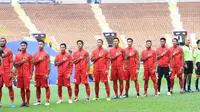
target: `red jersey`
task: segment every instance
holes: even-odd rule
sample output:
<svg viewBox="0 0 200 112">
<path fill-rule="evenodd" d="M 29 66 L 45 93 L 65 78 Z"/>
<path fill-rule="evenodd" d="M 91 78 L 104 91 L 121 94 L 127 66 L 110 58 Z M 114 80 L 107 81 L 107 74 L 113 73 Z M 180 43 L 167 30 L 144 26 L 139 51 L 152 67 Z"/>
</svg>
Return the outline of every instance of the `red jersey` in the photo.
<svg viewBox="0 0 200 112">
<path fill-rule="evenodd" d="M 106 50 L 102 48 L 98 48 L 92 52 L 91 60 L 92 61 L 94 65 L 93 65 L 95 70 L 108 70 L 108 62 L 109 64 L 108 57 L 108 51 L 106 51 Z M 92 59 L 94 58 L 97 60 L 93 61 Z M 102 55 L 102 57 L 99 57 L 99 55 Z"/>
<path fill-rule="evenodd" d="M 2 66 L 4 66 L 4 73 L 6 73 L 11 74 L 12 72 L 12 60 L 13 62 L 12 57 L 13 55 L 11 50 L 5 47 L 3 50 L 4 54 L 8 55 L 4 58 L 3 57 L 3 61 Z"/>
<path fill-rule="evenodd" d="M 121 48 L 119 47 L 115 47 L 111 49 L 110 50 L 109 52 L 110 56 L 112 69 L 121 69 L 119 68 L 123 67 L 125 58 L 125 51 Z M 120 53 L 122 54 L 116 57 L 117 52 L 118 53 Z"/>
<path fill-rule="evenodd" d="M 130 68 L 131 70 L 134 69 L 139 70 L 139 59 L 137 50 L 133 49 L 135 48 L 129 47 L 125 49 L 126 62 L 125 63 L 129 70 Z"/>
<path fill-rule="evenodd" d="M 182 48 L 177 46 L 174 46 L 170 48 L 170 68 L 181 67 L 183 66 L 183 52 Z"/>
<path fill-rule="evenodd" d="M 161 58 L 158 58 L 158 66 L 163 67 L 168 67 L 170 62 L 170 49 L 165 46 L 163 47 L 159 47 L 156 51 L 157 56 Z M 160 56 L 164 53 L 165 51 L 165 55 L 164 56 Z"/>
<path fill-rule="evenodd" d="M 89 72 L 89 56 L 88 52 L 83 49 L 82 49 L 80 50 L 79 50 L 73 53 L 73 60 L 77 60 L 79 61 L 75 63 L 74 61 L 75 66 L 75 70 L 82 70 L 86 72 Z M 81 57 L 84 57 L 82 60 Z"/>
<path fill-rule="evenodd" d="M 16 54 L 14 61 L 14 63 L 16 64 L 14 64 L 17 69 L 17 75 L 20 76 L 31 76 L 32 74 L 33 67 L 32 69 L 33 65 L 32 67 L 32 56 L 29 54 L 25 52 L 23 52 L 21 53 Z M 22 63 L 24 64 L 18 65 L 15 63 L 19 62 L 22 62 L 23 59 L 27 59 L 27 62 Z"/>
<path fill-rule="evenodd" d="M 150 49 L 145 49 L 147 50 L 142 51 L 142 55 L 141 58 L 144 58 L 149 57 L 145 60 L 143 60 L 144 69 L 155 70 L 156 68 L 156 52 L 154 50 Z"/>
<path fill-rule="evenodd" d="M 55 62 L 59 62 L 63 63 L 59 65 L 55 63 L 55 66 L 58 66 L 58 76 L 61 76 L 70 74 L 71 76 L 72 72 L 72 65 L 73 65 L 71 56 L 65 52 L 66 53 L 61 53 L 56 55 Z M 66 58 L 66 61 L 62 60 L 65 58 Z"/>
<path fill-rule="evenodd" d="M 41 51 L 36 52 L 33 57 L 33 62 L 35 66 L 35 75 L 48 75 L 49 74 L 50 66 L 50 58 L 48 54 L 49 53 L 47 53 L 43 50 L 39 50 Z M 44 59 L 43 61 L 38 60 L 41 58 L 45 58 Z"/>
</svg>

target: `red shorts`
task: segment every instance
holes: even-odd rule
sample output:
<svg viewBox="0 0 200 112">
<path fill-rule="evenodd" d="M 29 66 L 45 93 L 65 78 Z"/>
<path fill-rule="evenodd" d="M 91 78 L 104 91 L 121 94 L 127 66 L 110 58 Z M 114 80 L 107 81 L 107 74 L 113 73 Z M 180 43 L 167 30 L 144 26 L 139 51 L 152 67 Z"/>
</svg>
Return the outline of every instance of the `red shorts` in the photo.
<svg viewBox="0 0 200 112">
<path fill-rule="evenodd" d="M 122 68 L 118 69 L 111 69 L 111 75 L 110 79 L 111 81 L 118 80 L 124 80 L 124 74 L 125 74 Z"/>
<path fill-rule="evenodd" d="M 183 70 L 182 71 L 181 67 L 175 67 L 177 68 L 172 68 L 171 74 L 170 78 L 174 79 L 176 74 L 177 78 L 182 78 Z"/>
<path fill-rule="evenodd" d="M 57 83 L 58 86 L 63 86 L 67 87 L 70 86 L 70 78 L 67 77 L 67 75 L 65 76 L 58 76 Z"/>
<path fill-rule="evenodd" d="M 153 70 L 145 70 L 144 68 L 144 71 L 143 80 L 148 81 L 150 76 L 152 80 L 156 80 L 157 79 L 155 71 L 154 73 Z"/>
<path fill-rule="evenodd" d="M 108 82 L 108 78 L 107 75 L 106 70 L 94 70 L 94 81 L 95 83 L 99 83 L 101 81 L 103 83 Z"/>
<path fill-rule="evenodd" d="M 6 87 L 11 87 L 13 82 L 12 81 L 12 76 L 10 79 L 10 73 L 6 73 L 2 75 L 1 76 L 0 83 L 0 87 L 4 87 L 3 86 L 4 83 Z"/>
<path fill-rule="evenodd" d="M 87 73 L 81 70 L 75 70 L 74 79 L 74 84 L 80 84 L 80 83 L 84 84 L 88 84 L 88 76 L 85 74 Z"/>
<path fill-rule="evenodd" d="M 45 78 L 47 77 L 43 75 L 35 75 L 35 85 L 36 87 L 40 87 L 44 88 L 49 86 L 48 81 L 49 80 Z"/>
<path fill-rule="evenodd" d="M 130 70 L 126 69 L 125 71 L 124 80 L 130 80 L 130 79 L 134 81 L 138 79 L 138 75 L 136 74 L 136 70 Z"/>
<path fill-rule="evenodd" d="M 17 86 L 18 88 L 29 89 L 30 87 L 30 77 L 28 76 L 19 77 L 18 75 L 17 80 Z"/>
</svg>

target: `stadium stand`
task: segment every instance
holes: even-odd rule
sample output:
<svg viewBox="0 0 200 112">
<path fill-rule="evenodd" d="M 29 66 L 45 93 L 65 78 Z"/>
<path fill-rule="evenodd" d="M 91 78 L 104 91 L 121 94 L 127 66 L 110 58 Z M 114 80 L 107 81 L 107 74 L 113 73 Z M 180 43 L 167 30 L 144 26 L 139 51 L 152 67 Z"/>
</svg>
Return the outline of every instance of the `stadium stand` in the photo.
<svg viewBox="0 0 200 112">
<path fill-rule="evenodd" d="M 181 15 L 181 21 L 182 19 L 184 30 L 185 28 L 188 32 L 189 33 L 194 33 L 196 34 L 196 38 L 199 39 L 200 39 L 200 3 L 198 2 L 190 2 L 185 3 L 178 3 L 179 11 L 179 12 Z"/>
<path fill-rule="evenodd" d="M 144 43 L 148 38 L 152 40 L 154 49 L 159 45 L 159 39 L 160 37 L 165 35 L 166 34 L 171 34 L 173 29 L 171 22 L 169 9 L 168 8 L 168 4 L 166 3 L 147 3 L 143 4 L 139 3 L 135 4 L 129 4 L 123 3 L 125 4 L 100 4 L 100 5 L 108 23 L 112 30 L 118 32 L 122 35 L 134 37 L 134 40 L 136 44 L 136 48 L 140 50 L 144 49 Z"/>
<path fill-rule="evenodd" d="M 0 16 L 1 14 L 0 19 L 0 37 L 6 37 L 8 41 L 22 40 L 24 38 L 22 37 L 29 34 L 29 32 L 28 30 L 25 26 L 23 22 L 19 19 L 17 14 L 14 10 L 12 6 L 9 4 L 0 4 Z"/>
<path fill-rule="evenodd" d="M 97 35 L 101 35 L 101 33 L 97 20 L 96 20 L 89 4 L 71 5 L 65 5 L 37 4 L 23 4 L 22 6 L 25 10 L 26 14 L 30 17 L 33 23 L 35 24 L 39 31 L 48 33 L 49 35 L 53 35 L 57 40 L 59 43 L 64 42 L 68 45 L 72 45 L 71 46 L 75 45 L 75 44 L 78 39 L 82 39 L 85 43 L 86 47 L 89 46 L 96 45 L 96 42 L 94 37 Z"/>
</svg>

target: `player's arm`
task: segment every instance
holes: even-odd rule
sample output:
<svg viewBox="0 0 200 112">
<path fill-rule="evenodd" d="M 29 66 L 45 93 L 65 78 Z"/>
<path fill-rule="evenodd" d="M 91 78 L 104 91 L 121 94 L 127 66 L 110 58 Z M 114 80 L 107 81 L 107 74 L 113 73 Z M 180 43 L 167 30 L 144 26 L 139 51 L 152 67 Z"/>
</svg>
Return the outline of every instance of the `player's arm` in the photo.
<svg viewBox="0 0 200 112">
<path fill-rule="evenodd" d="M 69 71 L 70 77 L 72 75 L 72 71 L 73 65 L 72 58 L 69 54 L 68 58 L 69 64 Z"/>
<path fill-rule="evenodd" d="M 92 54 L 91 59 L 92 62 L 96 62 L 100 57 L 98 56 L 95 57 L 95 52 L 93 50 Z"/>
<path fill-rule="evenodd" d="M 51 67 L 50 56 L 51 55 L 47 54 L 47 61 L 48 69 L 47 67 L 48 71 L 48 77 L 50 75 Z"/>
<path fill-rule="evenodd" d="M 142 52 L 141 61 L 145 61 L 149 58 L 148 57 L 147 55 L 146 57 L 144 52 Z"/>
<path fill-rule="evenodd" d="M 159 50 L 158 48 L 156 51 L 157 58 L 158 60 L 163 57 L 163 53 L 161 53 L 160 55 Z"/>
<path fill-rule="evenodd" d="M 32 56 L 30 54 L 29 59 L 29 68 L 31 79 L 33 75 L 33 69 L 32 60 Z"/>
<path fill-rule="evenodd" d="M 9 51 L 8 54 L 9 59 L 8 57 L 9 61 L 10 67 L 10 71 L 12 74 L 13 64 L 13 56 L 12 51 Z"/>
<path fill-rule="evenodd" d="M 54 64 L 56 66 L 62 65 L 63 63 L 63 61 L 59 61 L 59 56 L 57 55 L 55 59 Z"/>
<path fill-rule="evenodd" d="M 76 57 L 75 53 L 73 53 L 73 57 L 72 62 L 75 64 L 79 63 L 81 59 Z"/>
<path fill-rule="evenodd" d="M 153 65 L 155 71 L 156 69 L 156 61 L 157 63 L 156 58 L 156 53 L 154 51 L 153 56 Z"/>
<path fill-rule="evenodd" d="M 139 71 L 140 64 L 139 61 L 139 54 L 137 50 L 135 56 L 136 69 Z"/>
<path fill-rule="evenodd" d="M 106 51 L 105 58 L 105 62 L 106 70 L 109 71 L 109 56 L 108 51 Z"/>
<path fill-rule="evenodd" d="M 19 61 L 18 56 L 17 54 L 14 59 L 14 67 L 17 68 L 23 64 L 23 61 Z"/>
<path fill-rule="evenodd" d="M 89 57 L 89 53 L 87 53 L 85 58 L 86 62 L 85 60 L 86 69 L 85 69 L 87 72 L 88 74 L 90 70 L 90 63 L 89 59 L 90 61 Z"/>
<path fill-rule="evenodd" d="M 32 59 L 32 63 L 35 65 L 39 64 L 41 62 L 39 61 L 41 60 L 37 59 L 36 54 L 34 54 Z"/>
</svg>

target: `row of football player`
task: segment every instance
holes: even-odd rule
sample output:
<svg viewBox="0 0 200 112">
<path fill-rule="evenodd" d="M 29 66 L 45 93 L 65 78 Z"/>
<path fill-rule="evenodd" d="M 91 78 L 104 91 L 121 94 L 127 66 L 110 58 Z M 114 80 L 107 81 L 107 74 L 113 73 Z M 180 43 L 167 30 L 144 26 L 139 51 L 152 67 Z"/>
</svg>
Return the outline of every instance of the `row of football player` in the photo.
<svg viewBox="0 0 200 112">
<path fill-rule="evenodd" d="M 111 73 L 110 80 L 113 81 L 113 87 L 115 94 L 114 100 L 123 97 L 128 97 L 128 92 L 130 84 L 130 80 L 134 80 L 137 94 L 139 98 L 139 84 L 137 79 L 139 70 L 139 58 L 137 50 L 132 48 L 133 40 L 130 38 L 127 39 L 128 44 L 128 48 L 124 50 L 118 46 L 119 42 L 119 38 L 114 38 L 113 41 L 114 46 L 109 52 L 102 48 L 103 41 L 100 39 L 97 40 L 97 44 L 98 48 L 92 52 L 91 61 L 95 62 L 94 63 L 94 74 L 93 74 L 95 85 L 95 96 L 94 100 L 99 100 L 99 84 L 101 80 L 105 85 L 107 96 L 107 100 L 110 101 L 110 88 L 108 82 L 108 75 L 109 62 L 111 62 Z M 155 96 L 158 96 L 160 92 L 161 79 L 163 74 L 167 80 L 168 90 L 168 96 L 173 92 L 174 79 L 175 75 L 179 78 L 180 88 L 181 88 L 180 92 L 183 93 L 186 91 L 185 84 L 183 88 L 182 72 L 183 74 L 183 67 L 185 67 L 185 76 L 191 77 L 190 71 L 191 67 L 188 67 L 192 64 L 186 64 L 190 61 L 184 61 L 185 63 L 183 63 L 183 49 L 177 46 L 178 39 L 173 39 L 173 47 L 169 49 L 165 46 L 166 41 L 165 37 L 160 39 L 161 45 L 162 46 L 155 51 L 151 49 L 152 42 L 149 40 L 146 41 L 146 47 L 147 49 L 142 52 L 141 57 L 141 61 L 143 61 L 144 67 L 144 73 L 143 77 L 144 83 L 144 96 L 147 96 L 147 92 L 149 76 L 152 79 L 155 91 Z M 17 70 L 17 78 L 18 82 L 17 87 L 21 89 L 22 104 L 21 107 L 25 106 L 29 107 L 30 91 L 30 80 L 32 77 L 32 71 L 34 65 L 36 69 L 35 72 L 36 92 L 37 102 L 33 105 L 40 105 L 41 103 L 40 96 L 41 92 L 41 88 L 46 88 L 46 101 L 45 105 L 49 105 L 50 95 L 50 89 L 48 85 L 48 79 L 50 71 L 50 62 L 49 55 L 43 50 L 44 46 L 44 41 L 39 40 L 38 45 L 39 51 L 32 56 L 25 51 L 28 45 L 25 41 L 21 42 L 21 52 L 16 55 L 14 61 L 14 65 Z M 61 53 L 57 55 L 55 60 L 55 64 L 58 68 L 58 92 L 59 100 L 57 103 L 62 103 L 62 86 L 68 87 L 69 103 L 72 103 L 72 89 L 70 83 L 70 77 L 72 73 L 72 65 L 75 64 L 75 70 L 74 81 L 75 87 L 74 89 L 75 97 L 74 101 L 78 101 L 79 85 L 81 83 L 85 85 L 86 89 L 87 97 L 86 101 L 90 101 L 90 87 L 88 81 L 88 76 L 89 66 L 88 68 L 89 57 L 88 53 L 83 48 L 84 43 L 81 39 L 77 41 L 78 51 L 74 52 L 72 57 L 66 53 L 66 44 L 62 43 L 60 46 Z M 10 107 L 14 109 L 14 92 L 12 86 L 12 80 L 10 75 L 12 68 L 12 51 L 5 47 L 7 42 L 5 38 L 1 38 L 0 43 L 3 50 L 2 58 L 2 62 L 0 68 L 0 100 L 2 95 L 2 88 L 4 83 L 9 90 L 9 94 L 11 102 Z M 157 71 L 158 75 L 158 81 L 156 75 L 156 55 L 157 53 L 158 67 Z M 122 95 L 124 88 L 123 80 L 127 81 L 126 82 L 125 87 L 125 96 Z M 198 59 L 200 55 L 199 56 L 198 49 L 194 58 Z M 118 80 L 119 82 L 120 93 L 118 96 Z M 198 77 L 199 69 L 196 69 L 196 73 Z M 188 92 L 192 92 L 190 88 L 188 88 Z M 188 39 L 187 43 L 188 45 L 190 41 Z M 200 66 L 196 65 L 195 64 L 195 68 Z M 171 76 L 169 73 L 171 70 Z M 0 101 L 0 107 L 2 106 Z M 199 62 L 197 59 L 197 64 Z"/>
</svg>

